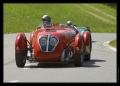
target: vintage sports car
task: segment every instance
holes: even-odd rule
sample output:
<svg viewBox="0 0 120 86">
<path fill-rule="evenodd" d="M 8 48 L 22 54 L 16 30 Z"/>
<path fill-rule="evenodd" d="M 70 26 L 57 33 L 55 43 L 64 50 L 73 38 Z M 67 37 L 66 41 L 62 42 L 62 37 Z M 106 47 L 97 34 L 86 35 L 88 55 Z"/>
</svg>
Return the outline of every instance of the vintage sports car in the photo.
<svg viewBox="0 0 120 86">
<path fill-rule="evenodd" d="M 62 63 L 68 63 L 72 61 L 73 62 L 75 66 L 82 66 L 83 61 L 89 61 L 91 57 L 92 43 L 91 44 L 92 40 L 90 29 L 89 27 L 78 27 L 76 26 L 77 29 L 79 29 L 79 31 L 76 30 L 75 27 L 61 26 L 58 25 L 60 24 L 53 24 L 52 26 L 48 26 L 42 27 L 31 32 L 30 34 L 30 38 L 28 41 L 26 35 L 22 32 L 17 35 L 15 41 L 15 59 L 17 67 L 24 67 L 26 63 L 26 59 L 27 60 L 30 62 L 42 62 L 55 63 L 53 62 Z M 29 52 L 30 54 L 30 55 L 28 54 Z"/>
</svg>

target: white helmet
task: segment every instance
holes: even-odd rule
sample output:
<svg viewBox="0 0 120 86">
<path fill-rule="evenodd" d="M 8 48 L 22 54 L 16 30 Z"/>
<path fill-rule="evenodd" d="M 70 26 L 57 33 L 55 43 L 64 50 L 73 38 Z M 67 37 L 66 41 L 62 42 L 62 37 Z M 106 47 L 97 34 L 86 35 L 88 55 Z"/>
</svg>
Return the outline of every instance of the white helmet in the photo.
<svg viewBox="0 0 120 86">
<path fill-rule="evenodd" d="M 67 26 L 70 26 L 74 24 L 70 21 L 67 21 Z"/>
</svg>

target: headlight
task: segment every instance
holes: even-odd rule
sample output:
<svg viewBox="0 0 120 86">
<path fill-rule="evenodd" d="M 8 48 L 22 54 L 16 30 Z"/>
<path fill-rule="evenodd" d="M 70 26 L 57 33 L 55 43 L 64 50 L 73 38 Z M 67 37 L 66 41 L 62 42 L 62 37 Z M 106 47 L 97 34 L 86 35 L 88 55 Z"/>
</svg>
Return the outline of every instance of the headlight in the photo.
<svg viewBox="0 0 120 86">
<path fill-rule="evenodd" d="M 40 45 L 42 46 L 46 46 L 47 42 L 47 37 L 41 37 L 39 41 Z"/>
<path fill-rule="evenodd" d="M 55 37 L 51 37 L 50 40 L 50 44 L 51 46 L 55 46 L 56 45 L 58 41 Z"/>
<path fill-rule="evenodd" d="M 39 38 L 38 42 L 39 40 L 40 49 L 45 52 L 52 52 L 55 48 L 57 45 L 59 41 L 59 39 L 57 37 L 53 36 L 50 34 L 46 35 L 45 35 L 41 37 L 39 37 Z"/>
</svg>

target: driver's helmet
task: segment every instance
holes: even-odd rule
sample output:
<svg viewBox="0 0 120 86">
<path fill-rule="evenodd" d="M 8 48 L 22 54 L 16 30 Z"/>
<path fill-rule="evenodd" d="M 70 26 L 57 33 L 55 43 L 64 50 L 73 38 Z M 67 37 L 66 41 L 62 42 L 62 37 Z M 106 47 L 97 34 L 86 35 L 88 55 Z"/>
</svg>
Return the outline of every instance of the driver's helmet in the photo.
<svg viewBox="0 0 120 86">
<path fill-rule="evenodd" d="M 72 26 L 74 24 L 70 21 L 67 21 L 67 26 Z"/>
<path fill-rule="evenodd" d="M 44 26 L 49 25 L 51 25 L 51 19 L 49 15 L 45 15 L 42 17 L 42 21 Z"/>
</svg>

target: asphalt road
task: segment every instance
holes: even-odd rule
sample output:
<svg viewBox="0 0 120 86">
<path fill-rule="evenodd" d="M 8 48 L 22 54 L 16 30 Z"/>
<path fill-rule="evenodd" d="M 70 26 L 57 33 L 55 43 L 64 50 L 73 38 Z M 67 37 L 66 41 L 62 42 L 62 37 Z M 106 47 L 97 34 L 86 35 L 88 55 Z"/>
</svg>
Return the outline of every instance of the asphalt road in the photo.
<svg viewBox="0 0 120 86">
<path fill-rule="evenodd" d="M 101 83 L 106 82 L 104 83 L 113 82 L 117 82 L 117 71 L 116 67 L 117 65 L 116 60 L 117 60 L 116 56 L 116 52 L 104 46 L 103 47 L 103 43 L 107 41 L 116 39 L 116 34 L 106 33 L 92 33 L 92 43 L 93 47 L 92 48 L 91 59 L 90 61 L 86 61 L 83 63 L 83 67 L 75 67 L 73 63 L 67 64 L 59 64 L 53 63 L 55 64 L 51 64 L 45 63 L 47 64 L 35 63 L 31 63 L 27 62 L 25 67 L 23 68 L 17 68 L 15 61 L 14 45 L 15 39 L 17 34 L 4 34 L 4 53 L 3 72 L 3 83 L 13 83 L 11 82 L 17 83 L 21 83 L 25 82 L 29 83 L 33 82 L 40 83 L 50 82 L 55 83 L 61 82 L 61 83 L 65 82 L 72 83 L 84 83 L 86 82 L 91 83 L 97 82 Z M 27 37 L 28 39 L 29 37 L 29 33 L 25 33 Z"/>
</svg>

